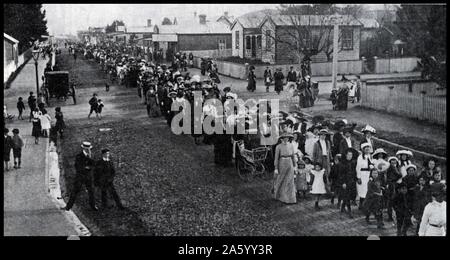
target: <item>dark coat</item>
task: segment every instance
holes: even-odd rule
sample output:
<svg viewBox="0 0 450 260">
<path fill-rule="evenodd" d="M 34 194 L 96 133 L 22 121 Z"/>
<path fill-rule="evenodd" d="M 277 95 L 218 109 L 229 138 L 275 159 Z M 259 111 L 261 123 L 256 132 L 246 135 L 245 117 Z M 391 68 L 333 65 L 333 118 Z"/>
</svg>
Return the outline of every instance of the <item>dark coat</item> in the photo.
<svg viewBox="0 0 450 260">
<path fill-rule="evenodd" d="M 344 158 L 339 162 L 337 170 L 337 184 L 341 187 L 340 190 L 340 195 L 342 199 L 347 199 L 351 200 L 355 198 L 356 196 L 356 161 L 352 160 L 349 161 Z M 341 185 L 346 184 L 346 189 L 343 189 Z"/>
<path fill-rule="evenodd" d="M 10 159 L 10 154 L 12 147 L 13 149 L 13 144 L 12 137 L 8 135 L 5 139 L 4 137 L 4 161 L 9 161 Z"/>
<path fill-rule="evenodd" d="M 274 73 L 275 87 L 275 91 L 282 91 L 283 89 L 283 82 L 284 76 L 282 72 L 276 72 Z"/>
<path fill-rule="evenodd" d="M 348 145 L 344 137 L 341 138 L 338 148 L 339 153 L 343 156 L 345 156 L 345 153 L 348 148 L 353 148 L 357 147 L 356 140 L 352 137 L 350 137 L 352 144 L 353 147 L 348 147 Z M 355 158 L 358 155 L 354 155 Z"/>
<path fill-rule="evenodd" d="M 95 173 L 94 178 L 95 176 L 95 182 L 97 186 L 103 186 L 108 185 L 113 183 L 116 172 L 113 164 L 112 161 L 105 161 L 101 159 L 97 161 L 95 169 Z"/>
<path fill-rule="evenodd" d="M 296 82 L 297 78 L 296 72 L 294 71 L 289 71 L 287 75 L 287 81 L 290 82 Z"/>
<path fill-rule="evenodd" d="M 80 152 L 80 153 L 76 155 L 75 161 L 76 177 L 79 178 L 89 178 L 91 177 L 92 169 L 94 168 L 95 164 L 94 160 L 86 156 L 85 156 L 83 152 Z"/>
<path fill-rule="evenodd" d="M 420 186 L 416 186 L 414 190 L 414 198 L 413 213 L 414 217 L 418 220 L 421 220 L 425 206 L 431 201 L 429 190 L 430 189 L 426 186 L 420 190 Z"/>
<path fill-rule="evenodd" d="M 342 133 L 338 132 L 337 132 L 333 135 L 332 144 L 332 154 L 333 158 L 336 154 L 340 154 L 344 156 L 344 154 L 340 153 L 341 149 L 340 148 L 341 142 L 343 139 L 345 143 L 345 141 Z M 343 151 L 345 151 L 344 149 Z"/>
<path fill-rule="evenodd" d="M 250 69 L 248 76 L 248 84 L 247 89 L 250 90 L 255 90 L 256 88 L 256 77 L 253 71 L 251 70 Z"/>
</svg>

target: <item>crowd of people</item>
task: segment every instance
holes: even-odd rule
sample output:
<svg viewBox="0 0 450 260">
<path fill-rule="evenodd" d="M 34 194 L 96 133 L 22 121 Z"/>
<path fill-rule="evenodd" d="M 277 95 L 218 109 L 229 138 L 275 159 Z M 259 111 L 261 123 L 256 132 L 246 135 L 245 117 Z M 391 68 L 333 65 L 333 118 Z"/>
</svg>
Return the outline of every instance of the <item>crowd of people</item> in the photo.
<svg viewBox="0 0 450 260">
<path fill-rule="evenodd" d="M 414 232 L 419 235 L 445 235 L 446 224 L 445 217 L 446 204 L 444 200 L 446 192 L 446 184 L 442 177 L 442 171 L 436 159 L 431 158 L 424 163 L 422 168 L 412 164 L 413 153 L 408 150 L 400 150 L 390 157 L 382 147 L 377 147 L 372 137 L 377 131 L 368 124 L 362 130 L 365 138 L 358 144 L 353 136 L 355 125 L 349 123 L 345 120 L 340 120 L 331 125 L 328 121 L 316 121 L 307 130 L 303 126 L 305 119 L 296 113 L 283 115 L 281 123 L 280 134 L 281 143 L 276 146 L 274 162 L 275 168 L 274 197 L 285 203 L 296 203 L 301 195 L 305 196 L 309 193 L 315 197 L 315 209 L 320 210 L 320 202 L 323 197 L 329 198 L 332 205 L 337 201 L 337 206 L 341 213 L 347 213 L 349 217 L 353 218 L 352 205 L 358 205 L 358 209 L 366 216 L 366 222 L 370 224 L 370 215 L 375 215 L 377 227 L 383 230 L 384 226 L 383 211 L 387 212 L 387 221 L 392 222 L 395 211 L 397 235 L 406 235 L 408 229 L 414 225 Z M 429 216 L 429 211 L 434 213 L 433 217 Z"/>
<path fill-rule="evenodd" d="M 337 204 L 340 211 L 352 218 L 352 206 L 356 205 L 365 214 L 367 223 L 370 223 L 370 217 L 373 213 L 378 228 L 384 228 L 383 212 L 386 211 L 387 221 L 393 221 L 395 215 L 398 235 L 406 235 L 408 229 L 415 225 L 415 233 L 420 235 L 445 234 L 445 221 L 442 217 L 445 201 L 446 185 L 436 159 L 429 159 L 421 168 L 411 163 L 413 155 L 411 151 L 401 150 L 390 157 L 382 147 L 377 147 L 372 137 L 376 134 L 376 130 L 367 124 L 362 131 L 365 137 L 359 144 L 353 134 L 355 124 L 350 124 L 345 120 L 338 121 L 333 124 L 321 117 L 313 118 L 311 124 L 299 110 L 288 113 L 282 111 L 276 116 L 270 115 L 270 107 L 267 115 L 268 125 L 257 126 L 256 132 L 250 134 L 249 111 L 236 117 L 219 114 L 211 107 L 203 106 L 203 116 L 212 115 L 216 118 L 215 123 L 235 126 L 239 120 L 245 120 L 246 134 L 192 134 L 197 145 L 202 136 L 204 144 L 214 144 L 215 160 L 216 164 L 226 167 L 231 165 L 237 149 L 236 143 L 242 140 L 247 148 L 262 146 L 270 148 L 265 164 L 267 169 L 274 173 L 273 194 L 274 198 L 285 203 L 296 203 L 302 197 L 314 195 L 316 210 L 320 210 L 322 198 L 330 198 L 330 204 Z M 124 54 L 118 60 L 136 68 L 137 74 L 132 85 L 139 89 L 139 95 L 147 106 L 148 117 L 164 116 L 170 126 L 175 115 L 184 111 L 171 111 L 172 102 L 188 102 L 194 107 L 193 91 L 202 91 L 203 100 L 216 99 L 224 103 L 229 99 L 238 99 L 228 86 L 220 90 L 217 82 L 210 77 L 202 81 L 199 75 L 192 76 L 175 64 L 169 66 L 137 60 Z M 309 90 L 312 86 L 309 75 L 297 76 L 292 67 L 287 77 L 287 88 L 302 92 L 300 100 L 301 107 L 307 107 L 309 102 L 313 104 L 314 91 Z M 358 79 L 352 82 L 343 77 L 337 96 L 338 109 L 345 109 L 347 102 L 358 101 Z M 285 80 L 278 70 L 274 75 L 276 91 L 280 91 L 280 79 Z M 250 67 L 249 84 L 248 90 L 254 91 L 254 71 Z M 279 127 L 275 132 L 271 132 L 270 124 L 276 119 L 279 123 Z M 266 70 L 265 78 L 272 78 L 271 72 Z M 193 114 L 191 123 L 201 119 L 196 119 Z M 272 134 L 280 138 L 268 139 Z M 111 53 L 107 49 L 103 49 L 103 53 Z"/>
</svg>

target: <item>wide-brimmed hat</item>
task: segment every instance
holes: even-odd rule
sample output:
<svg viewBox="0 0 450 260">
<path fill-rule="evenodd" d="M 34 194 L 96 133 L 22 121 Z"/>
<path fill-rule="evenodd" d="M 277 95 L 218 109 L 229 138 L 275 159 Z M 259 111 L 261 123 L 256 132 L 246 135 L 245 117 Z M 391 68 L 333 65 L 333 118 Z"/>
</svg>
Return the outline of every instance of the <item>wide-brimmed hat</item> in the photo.
<svg viewBox="0 0 450 260">
<path fill-rule="evenodd" d="M 400 163 L 399 159 L 397 157 L 391 156 L 393 157 L 389 157 L 387 161 L 390 162 L 392 160 L 393 160 L 397 161 L 398 165 Z"/>
<path fill-rule="evenodd" d="M 101 153 L 104 154 L 108 152 L 109 152 L 111 151 L 107 148 L 105 148 L 101 150 Z"/>
<path fill-rule="evenodd" d="M 372 147 L 372 145 L 370 143 L 366 142 L 364 143 L 362 143 L 361 146 L 361 150 L 362 150 L 367 147 L 373 148 Z"/>
<path fill-rule="evenodd" d="M 417 170 L 417 168 L 414 164 L 410 164 L 406 166 L 405 169 L 406 170 L 408 170 L 410 168 L 415 168 L 413 169 Z"/>
<path fill-rule="evenodd" d="M 442 183 L 433 183 L 432 185 L 431 183 L 430 190 L 431 196 L 436 197 L 443 195 L 445 195 L 446 191 L 446 185 Z"/>
<path fill-rule="evenodd" d="M 325 129 L 321 129 L 318 134 L 319 135 L 328 135 L 331 133 L 329 131 Z"/>
<path fill-rule="evenodd" d="M 292 133 L 286 132 L 282 133 L 279 137 L 279 139 L 286 138 L 293 138 L 294 137 Z"/>
<path fill-rule="evenodd" d="M 85 141 L 83 142 L 82 142 L 81 146 L 82 148 L 86 148 L 91 149 L 92 147 L 92 146 L 90 142 Z"/>
<path fill-rule="evenodd" d="M 302 159 L 304 162 L 306 158 L 307 159 L 311 162 L 312 162 L 312 158 L 308 155 L 304 155 L 302 158 Z"/>
<path fill-rule="evenodd" d="M 345 127 L 348 123 L 346 119 L 342 119 L 337 121 L 336 121 L 333 126 L 334 128 L 334 129 L 338 130 Z"/>
<path fill-rule="evenodd" d="M 371 126 L 369 125 L 367 125 L 360 131 L 364 133 L 367 132 L 369 132 L 373 134 L 376 134 L 376 130 Z"/>
<path fill-rule="evenodd" d="M 353 125 L 347 125 L 342 129 L 344 130 L 342 130 L 344 134 L 348 132 L 351 133 L 353 133 L 355 126 Z"/>
<path fill-rule="evenodd" d="M 400 156 L 400 155 L 404 154 L 410 157 L 411 158 L 413 157 L 413 153 L 411 151 L 407 150 L 399 150 L 398 152 L 397 150 L 396 156 Z"/>
<path fill-rule="evenodd" d="M 168 93 L 169 98 L 171 95 L 177 95 L 177 92 L 173 91 L 172 91 Z"/>
<path fill-rule="evenodd" d="M 382 148 L 377 148 L 379 149 L 376 149 L 372 155 L 373 156 L 375 156 L 379 154 L 384 154 L 384 156 L 388 156 L 387 155 L 386 151 Z"/>
<path fill-rule="evenodd" d="M 231 88 L 230 87 L 227 87 L 223 88 L 224 93 L 225 92 L 227 92 L 231 91 Z"/>
</svg>

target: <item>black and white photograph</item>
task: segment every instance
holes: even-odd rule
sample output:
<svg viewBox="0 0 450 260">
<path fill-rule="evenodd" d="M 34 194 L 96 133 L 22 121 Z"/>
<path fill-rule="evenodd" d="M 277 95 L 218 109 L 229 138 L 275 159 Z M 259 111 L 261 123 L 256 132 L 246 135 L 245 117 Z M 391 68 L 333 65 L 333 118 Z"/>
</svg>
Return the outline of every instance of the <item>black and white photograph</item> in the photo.
<svg viewBox="0 0 450 260">
<path fill-rule="evenodd" d="M 378 240 L 388 237 L 411 237 L 446 236 L 446 44 L 446 3 L 413 4 L 327 3 L 267 3 L 53 3 L 3 4 L 4 22 L 4 115 L 3 220 L 5 237 L 60 237 L 64 239 L 81 240 L 96 237 L 226 237 L 355 237 Z M 276 247 L 267 243 L 220 249 L 222 254 L 272 254 Z M 196 254 L 208 257 L 219 252 L 211 248 L 195 248 L 183 243 L 175 254 Z"/>
</svg>

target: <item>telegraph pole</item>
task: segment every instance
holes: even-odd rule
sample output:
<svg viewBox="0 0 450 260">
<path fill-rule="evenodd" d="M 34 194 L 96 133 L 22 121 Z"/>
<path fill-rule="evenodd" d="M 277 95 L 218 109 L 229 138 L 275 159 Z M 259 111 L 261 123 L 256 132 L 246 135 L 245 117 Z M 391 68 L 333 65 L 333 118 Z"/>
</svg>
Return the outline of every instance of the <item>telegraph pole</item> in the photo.
<svg viewBox="0 0 450 260">
<path fill-rule="evenodd" d="M 338 62 L 338 49 L 339 47 L 338 42 L 339 32 L 338 19 L 334 18 L 333 19 L 334 28 L 333 41 L 333 51 L 332 70 L 332 89 L 336 89 L 337 87 L 337 80 Z"/>
</svg>

